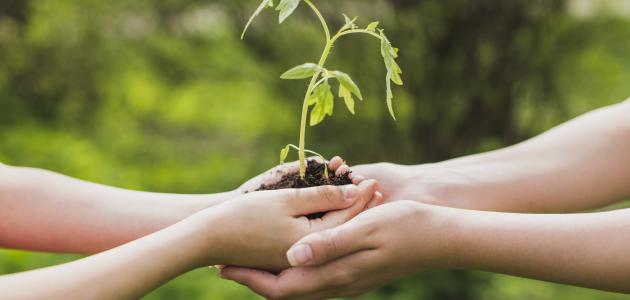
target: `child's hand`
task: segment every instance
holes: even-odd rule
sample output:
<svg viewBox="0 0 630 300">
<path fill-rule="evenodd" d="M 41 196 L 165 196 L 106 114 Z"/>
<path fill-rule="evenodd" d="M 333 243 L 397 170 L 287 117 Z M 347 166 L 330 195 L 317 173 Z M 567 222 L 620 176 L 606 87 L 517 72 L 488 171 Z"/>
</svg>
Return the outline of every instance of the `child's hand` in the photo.
<svg viewBox="0 0 630 300">
<path fill-rule="evenodd" d="M 382 195 L 377 193 L 378 183 L 373 180 L 365 180 L 358 185 L 329 186 L 301 189 L 289 189 L 248 193 L 198 213 L 184 222 L 190 222 L 196 231 L 191 237 L 199 240 L 201 246 L 196 253 L 200 259 L 199 265 L 236 265 L 276 271 L 284 269 L 289 266 L 285 253 L 292 244 L 308 234 L 337 226 L 346 222 L 366 209 L 370 202 L 382 203 Z M 310 220 L 303 216 L 322 211 L 331 211 L 319 219 Z"/>
</svg>

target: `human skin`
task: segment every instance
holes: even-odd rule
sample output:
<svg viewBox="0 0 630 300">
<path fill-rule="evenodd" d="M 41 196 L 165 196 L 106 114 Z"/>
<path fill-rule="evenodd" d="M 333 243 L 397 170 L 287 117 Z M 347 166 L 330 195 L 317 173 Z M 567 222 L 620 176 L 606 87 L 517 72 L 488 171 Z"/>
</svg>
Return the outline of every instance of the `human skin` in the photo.
<svg viewBox="0 0 630 300">
<path fill-rule="evenodd" d="M 548 214 L 556 212 L 573 212 L 605 206 L 630 197 L 630 101 L 597 110 L 575 119 L 521 144 L 495 151 L 440 163 L 417 166 L 378 164 L 353 167 L 357 172 L 378 179 L 387 203 L 365 212 L 347 224 L 309 236 L 294 245 L 287 254 L 294 268 L 277 275 L 234 267 L 224 268 L 222 276 L 247 285 L 255 291 L 273 299 L 318 299 L 336 296 L 358 295 L 399 278 L 428 269 L 478 269 L 613 291 L 630 292 L 630 243 L 627 238 L 630 233 L 630 210 L 584 214 Z M 543 215 L 490 212 L 490 211 L 548 213 Z"/>
<path fill-rule="evenodd" d="M 541 213 L 555 213 L 576 212 L 601 207 L 630 198 L 630 167 L 630 99 L 625 102 L 595 110 L 550 130 L 541 135 L 516 145 L 494 151 L 436 163 L 408 166 L 385 163 L 363 165 L 351 167 L 356 173 L 378 180 L 386 202 L 404 199 L 439 205 L 461 208 L 494 211 Z"/>
<path fill-rule="evenodd" d="M 95 253 L 112 248 L 167 227 L 197 212 L 239 195 L 237 191 L 208 195 L 186 195 L 153 193 L 127 190 L 88 182 L 72 178 L 46 170 L 0 165 L 0 247 L 53 252 L 80 253 Z"/>
<path fill-rule="evenodd" d="M 291 244 L 307 234 L 340 225 L 360 213 L 375 196 L 378 185 L 374 180 L 366 180 L 359 184 L 340 187 L 327 186 L 298 190 L 282 190 L 251 193 L 239 196 L 215 206 L 203 210 L 171 226 L 132 242 L 93 256 L 58 266 L 0 277 L 0 290 L 4 299 L 137 299 L 174 277 L 193 269 L 209 265 L 230 264 L 269 269 L 283 269 L 290 266 L 284 254 Z M 320 211 L 331 211 L 321 219 L 310 220 L 303 216 Z"/>
<path fill-rule="evenodd" d="M 221 276 L 246 285 L 254 291 L 270 299 L 323 299 L 361 295 L 399 278 L 434 269 L 471 269 L 503 273 L 549 281 L 612 291 L 630 293 L 630 239 L 630 210 L 576 214 L 523 214 L 476 211 L 429 205 L 414 201 L 395 201 L 367 210 L 344 225 L 309 235 L 294 245 L 288 255 L 294 268 L 285 270 L 278 275 L 239 267 L 227 267 L 222 270 Z"/>
<path fill-rule="evenodd" d="M 204 209 L 236 197 L 249 188 L 255 188 L 274 179 L 267 176 L 258 176 L 248 181 L 236 190 L 223 193 L 195 195 L 154 193 L 128 190 L 79 180 L 46 170 L 11 166 L 0 164 L 0 247 L 51 252 L 91 254 L 110 249 L 162 229 Z M 330 162 L 330 167 L 337 172 L 350 170 L 340 157 L 334 157 Z M 290 170 L 293 164 L 286 164 L 272 169 L 264 174 L 276 174 Z"/>
</svg>

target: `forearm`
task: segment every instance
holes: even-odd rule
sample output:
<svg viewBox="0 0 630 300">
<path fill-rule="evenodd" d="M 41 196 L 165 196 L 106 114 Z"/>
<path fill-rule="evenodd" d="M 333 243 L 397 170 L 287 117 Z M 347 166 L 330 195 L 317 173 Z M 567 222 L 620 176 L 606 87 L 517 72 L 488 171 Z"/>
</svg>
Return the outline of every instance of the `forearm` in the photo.
<svg viewBox="0 0 630 300">
<path fill-rule="evenodd" d="M 455 268 L 484 270 L 561 283 L 606 290 L 630 293 L 630 239 L 630 210 L 624 210 L 602 213 L 563 215 L 544 215 L 514 214 L 457 210 L 449 213 L 454 226 L 450 228 L 452 235 L 444 234 L 455 238 L 450 243 L 454 245 L 452 254 Z"/>
<path fill-rule="evenodd" d="M 0 221 L 0 246 L 5 247 L 46 251 L 82 253 L 93 253 L 112 248 L 169 226 L 205 208 L 213 205 L 233 196 L 232 193 L 209 195 L 185 195 L 150 193 L 125 190 L 78 180 L 43 170 L 0 166 Z"/>
<path fill-rule="evenodd" d="M 108 251 L 80 260 L 66 264 L 33 271 L 0 277 L 0 289 L 3 298 L 12 299 L 138 299 L 152 290 L 183 273 L 202 265 L 201 255 L 205 255 L 199 246 L 199 230 L 195 220 L 185 220 L 177 224 L 143 238 Z"/>
<path fill-rule="evenodd" d="M 630 170 L 627 166 L 630 158 L 630 101 L 595 111 L 571 121 L 533 139 L 508 148 L 440 163 L 407 168 L 405 177 L 410 195 L 415 191 L 420 191 L 417 196 L 442 205 L 474 209 L 519 212 L 569 212 L 601 207 L 630 197 Z"/>
</svg>

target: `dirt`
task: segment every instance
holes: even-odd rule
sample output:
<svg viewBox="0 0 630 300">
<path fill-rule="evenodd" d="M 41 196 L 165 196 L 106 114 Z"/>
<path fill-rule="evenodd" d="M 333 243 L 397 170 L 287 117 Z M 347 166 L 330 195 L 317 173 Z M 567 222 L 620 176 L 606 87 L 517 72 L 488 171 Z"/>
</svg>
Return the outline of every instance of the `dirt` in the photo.
<svg viewBox="0 0 630 300">
<path fill-rule="evenodd" d="M 309 160 L 307 163 L 305 178 L 301 180 L 299 172 L 285 174 L 277 183 L 270 185 L 261 185 L 256 191 L 273 190 L 295 188 L 306 188 L 327 185 L 334 185 L 339 186 L 353 183 L 349 177 L 350 172 L 347 172 L 338 176 L 325 164 L 319 162 L 314 160 Z M 321 218 L 326 212 L 322 212 L 306 216 L 310 219 Z M 328 168 L 328 177 L 327 179 L 324 173 L 324 168 Z"/>
</svg>

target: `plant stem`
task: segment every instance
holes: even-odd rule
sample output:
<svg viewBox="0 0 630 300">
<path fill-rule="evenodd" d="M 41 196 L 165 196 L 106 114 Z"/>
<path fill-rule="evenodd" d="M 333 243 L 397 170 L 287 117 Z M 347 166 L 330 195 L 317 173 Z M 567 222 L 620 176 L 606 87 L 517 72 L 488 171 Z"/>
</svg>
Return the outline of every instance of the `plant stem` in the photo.
<svg viewBox="0 0 630 300">
<path fill-rule="evenodd" d="M 338 32 L 331 38 L 330 31 L 323 16 L 314 4 L 309 0 L 304 0 L 317 16 L 321 23 L 326 37 L 326 43 L 319 61 L 317 65 L 321 68 L 312 77 L 308 86 L 303 102 L 300 127 L 299 146 L 298 153 L 300 178 L 304 180 L 306 169 L 305 146 L 305 137 L 309 105 L 308 102 L 310 96 L 318 82 L 317 80 L 322 72 L 323 67 L 336 40 L 345 35 L 355 33 L 362 33 L 372 35 L 380 40 L 382 38 L 379 35 L 371 31 L 363 29 L 354 29 Z"/>
<path fill-rule="evenodd" d="M 312 77 L 306 92 L 303 102 L 300 127 L 299 146 L 298 156 L 299 162 L 299 169 L 300 177 L 304 180 L 306 169 L 305 146 L 305 141 L 306 125 L 308 113 L 308 101 L 319 76 L 321 74 L 321 70 L 315 73 Z M 313 3 L 309 0 L 304 0 L 317 16 L 321 23 L 326 36 L 326 43 L 318 64 L 322 69 L 332 48 L 332 44 L 329 30 L 325 20 L 322 15 Z"/>
<path fill-rule="evenodd" d="M 300 128 L 299 147 L 298 155 L 299 157 L 300 177 L 303 179 L 305 175 L 306 168 L 305 153 L 305 139 L 306 125 L 308 113 L 308 107 L 309 109 L 308 101 L 319 76 L 321 73 L 321 71 L 317 71 L 312 77 L 306 92 L 303 102 L 301 120 Z M 321 57 L 318 63 L 319 67 L 323 67 L 326 61 L 332 47 L 332 42 L 331 44 L 329 40 L 326 44 Z"/>
<path fill-rule="evenodd" d="M 309 0 L 304 0 L 309 6 L 317 16 L 321 23 L 325 34 L 326 36 L 326 40 L 327 44 L 329 42 L 331 38 L 330 31 L 324 18 L 315 5 Z"/>
<path fill-rule="evenodd" d="M 332 37 L 331 41 L 333 44 L 336 40 L 345 35 L 356 33 L 362 33 L 371 35 L 374 37 L 379 39 L 380 40 L 382 39 L 381 36 L 376 33 L 375 32 L 364 29 L 350 29 L 352 30 L 343 31 L 338 33 L 333 37 Z"/>
</svg>

